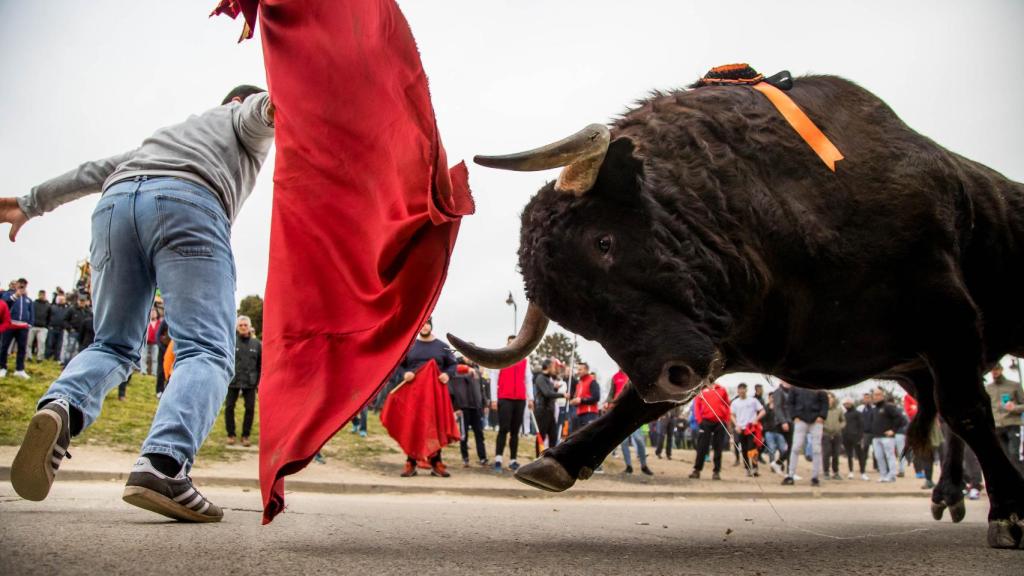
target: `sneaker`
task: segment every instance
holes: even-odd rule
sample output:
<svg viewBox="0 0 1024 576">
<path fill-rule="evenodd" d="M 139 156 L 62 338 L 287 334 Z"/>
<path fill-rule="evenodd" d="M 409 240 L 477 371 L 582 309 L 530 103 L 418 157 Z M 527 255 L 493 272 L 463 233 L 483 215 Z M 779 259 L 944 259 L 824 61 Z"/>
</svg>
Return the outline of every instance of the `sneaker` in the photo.
<svg viewBox="0 0 1024 576">
<path fill-rule="evenodd" d="M 870 478 L 866 473 L 862 473 L 860 476 L 861 480 L 865 481 L 869 481 L 870 479 Z"/>
<path fill-rule="evenodd" d="M 366 438 L 367 436 L 367 432 L 363 430 L 360 430 L 358 434 L 360 438 Z"/>
<path fill-rule="evenodd" d="M 700 476 L 701 472 L 697 470 L 694 470 L 690 473 L 689 478 L 692 479 L 700 479 Z"/>
<path fill-rule="evenodd" d="M 14 372 L 14 376 L 22 379 L 27 379 L 25 380 L 32 378 L 23 370 L 19 370 L 21 371 L 16 371 Z"/>
<path fill-rule="evenodd" d="M 781 484 L 784 485 L 788 486 L 790 485 L 794 485 L 794 481 L 793 477 L 789 476 L 787 476 L 782 480 Z"/>
<path fill-rule="evenodd" d="M 488 463 L 489 462 L 487 458 L 486 457 L 484 458 L 480 458 L 478 462 L 481 466 L 486 466 Z"/>
<path fill-rule="evenodd" d="M 719 481 L 721 480 L 721 477 L 719 472 L 713 472 L 712 476 L 712 480 Z"/>
<path fill-rule="evenodd" d="M 633 474 L 633 469 L 631 465 L 629 465 L 625 467 L 624 474 L 630 475 Z"/>
<path fill-rule="evenodd" d="M 517 461 L 514 460 L 510 462 L 509 467 L 508 467 L 510 471 L 514 472 L 518 470 L 520 466 Z"/>
<path fill-rule="evenodd" d="M 832 475 L 832 480 L 842 480 L 842 476 L 840 474 L 836 473 Z"/>
<path fill-rule="evenodd" d="M 502 462 L 499 461 L 495 461 L 493 468 L 493 469 L 496 474 L 502 474 L 503 470 Z"/>
<path fill-rule="evenodd" d="M 899 472 L 897 475 L 898 478 L 903 478 L 905 477 L 905 473 L 903 472 Z"/>
<path fill-rule="evenodd" d="M 980 499 L 980 491 L 976 488 L 971 488 L 968 493 L 968 499 L 972 500 L 976 500 Z"/>
<path fill-rule="evenodd" d="M 820 482 L 818 478 L 815 477 L 811 479 L 810 483 L 812 487 L 820 487 Z"/>
<path fill-rule="evenodd" d="M 782 474 L 782 468 L 777 462 L 773 461 L 770 463 L 770 467 L 773 473 L 777 474 Z"/>
<path fill-rule="evenodd" d="M 416 463 L 407 460 L 404 465 L 403 472 L 399 475 L 402 477 L 412 477 L 417 475 L 417 468 Z"/>
<path fill-rule="evenodd" d="M 143 456 L 137 460 L 128 478 L 122 498 L 125 502 L 179 521 L 188 522 L 220 522 L 224 512 L 195 489 L 190 478 L 185 472 L 185 465 L 173 479 L 155 469 L 148 458 Z"/>
<path fill-rule="evenodd" d="M 641 467 L 641 473 L 648 476 L 652 476 L 655 474 L 645 465 Z"/>
<path fill-rule="evenodd" d="M 752 476 L 754 477 L 758 477 L 760 476 L 759 471 L 760 470 L 756 467 L 754 467 L 752 472 Z"/>
<path fill-rule="evenodd" d="M 314 461 L 321 465 L 326 464 L 326 461 L 322 454 L 318 452 L 314 457 Z"/>
<path fill-rule="evenodd" d="M 802 480 L 802 477 L 794 473 L 793 478 L 795 481 L 799 481 Z"/>
<path fill-rule="evenodd" d="M 69 418 L 69 404 L 64 400 L 55 400 L 47 404 L 35 414 L 31 420 L 19 450 L 11 466 L 10 480 L 17 494 L 26 500 L 41 501 L 45 499 L 52 485 L 56 473 L 64 458 L 71 458 L 71 454 L 67 452 L 70 443 Z"/>
<path fill-rule="evenodd" d="M 448 472 L 445 464 L 441 461 L 437 461 L 432 465 L 431 470 L 431 476 L 443 477 L 446 478 L 450 477 L 450 473 Z"/>
<path fill-rule="evenodd" d="M 934 488 L 935 486 L 934 482 L 926 479 L 924 483 L 921 487 L 921 489 L 929 490 Z"/>
<path fill-rule="evenodd" d="M 470 467 L 470 463 L 468 459 L 464 459 L 462 460 L 463 466 L 463 468 L 468 468 Z"/>
<path fill-rule="evenodd" d="M 853 472 L 849 472 L 847 476 L 847 479 L 854 479 L 854 474 Z"/>
<path fill-rule="evenodd" d="M 5 368 L 1 369 L 0 370 L 0 378 L 5 378 L 7 375 L 7 369 Z"/>
<path fill-rule="evenodd" d="M 918 479 L 925 479 L 925 475 L 923 471 L 919 471 L 915 473 L 915 478 Z"/>
<path fill-rule="evenodd" d="M 250 447 L 251 443 L 249 437 L 245 436 L 241 436 L 240 444 L 244 447 Z"/>
<path fill-rule="evenodd" d="M 235 444 L 237 439 L 233 436 L 228 436 L 226 440 L 226 445 L 231 446 Z"/>
</svg>

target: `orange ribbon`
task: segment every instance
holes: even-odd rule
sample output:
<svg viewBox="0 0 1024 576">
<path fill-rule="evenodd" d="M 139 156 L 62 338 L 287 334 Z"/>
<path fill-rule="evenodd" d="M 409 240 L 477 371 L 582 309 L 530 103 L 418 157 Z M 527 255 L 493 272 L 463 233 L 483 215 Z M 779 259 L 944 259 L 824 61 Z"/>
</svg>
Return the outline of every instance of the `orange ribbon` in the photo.
<svg viewBox="0 0 1024 576">
<path fill-rule="evenodd" d="M 840 152 L 825 135 L 788 95 L 774 86 L 766 82 L 761 82 L 751 86 L 767 97 L 770 102 L 774 105 L 793 128 L 814 151 L 831 171 L 835 172 L 835 163 L 845 157 Z"/>
</svg>

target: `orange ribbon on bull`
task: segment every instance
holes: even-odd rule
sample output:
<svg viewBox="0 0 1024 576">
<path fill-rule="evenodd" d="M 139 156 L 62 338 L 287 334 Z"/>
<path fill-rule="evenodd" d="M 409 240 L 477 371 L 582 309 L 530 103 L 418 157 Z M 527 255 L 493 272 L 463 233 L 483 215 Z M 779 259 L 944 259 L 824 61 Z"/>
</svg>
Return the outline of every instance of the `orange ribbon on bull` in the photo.
<svg viewBox="0 0 1024 576">
<path fill-rule="evenodd" d="M 836 147 L 792 99 L 781 90 L 769 83 L 764 81 L 751 85 L 755 89 L 762 93 L 779 111 L 787 121 L 820 158 L 831 171 L 835 172 L 835 163 L 845 158 Z"/>
</svg>

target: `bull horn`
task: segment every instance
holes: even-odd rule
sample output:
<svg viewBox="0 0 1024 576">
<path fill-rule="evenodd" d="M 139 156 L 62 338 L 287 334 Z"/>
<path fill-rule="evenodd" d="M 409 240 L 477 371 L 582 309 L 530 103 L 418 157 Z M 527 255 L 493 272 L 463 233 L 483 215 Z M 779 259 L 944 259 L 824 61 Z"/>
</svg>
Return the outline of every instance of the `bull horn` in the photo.
<svg viewBox="0 0 1024 576">
<path fill-rule="evenodd" d="M 540 342 L 545 333 L 549 320 L 541 308 L 535 304 L 531 302 L 528 307 L 524 321 L 517 335 L 508 346 L 497 349 L 486 349 L 465 341 L 449 333 L 447 337 L 449 342 L 468 359 L 484 367 L 498 369 L 510 366 L 528 356 Z"/>
<path fill-rule="evenodd" d="M 573 135 L 548 145 L 524 152 L 498 156 L 474 156 L 474 162 L 481 165 L 494 168 L 519 171 L 538 171 L 565 166 L 559 176 L 555 187 L 558 191 L 572 194 L 579 197 L 593 187 L 610 142 L 610 132 L 606 126 L 599 124 L 592 124 Z"/>
</svg>

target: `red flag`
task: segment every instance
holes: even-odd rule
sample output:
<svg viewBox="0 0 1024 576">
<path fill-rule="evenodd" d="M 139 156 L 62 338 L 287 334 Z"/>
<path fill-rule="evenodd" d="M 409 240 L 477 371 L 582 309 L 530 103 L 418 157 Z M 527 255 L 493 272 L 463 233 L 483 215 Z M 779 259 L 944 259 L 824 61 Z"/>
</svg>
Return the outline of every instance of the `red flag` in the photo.
<svg viewBox="0 0 1024 576">
<path fill-rule="evenodd" d="M 264 1 L 260 6 L 260 23 L 270 94 L 276 106 L 276 162 L 269 266 L 264 315 L 264 360 L 260 391 L 260 472 L 265 524 L 284 508 L 284 476 L 302 470 L 328 439 L 372 399 L 400 361 L 433 308 L 443 284 L 461 216 L 474 212 L 464 163 L 449 171 L 436 126 L 426 79 L 410 29 L 393 0 L 354 0 L 312 3 Z M 220 8 L 239 7 L 247 17 L 257 0 L 225 0 Z"/>
<path fill-rule="evenodd" d="M 440 372 L 434 360 L 430 360 L 418 369 L 414 380 L 401 385 L 389 394 L 381 413 L 381 421 L 391 436 L 399 444 L 406 455 L 415 458 L 421 467 L 427 467 L 428 458 L 446 445 L 460 440 L 460 432 L 455 419 L 447 386 L 439 381 Z"/>
</svg>

